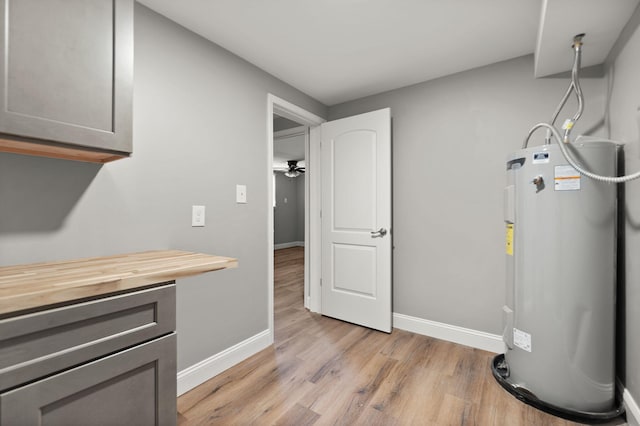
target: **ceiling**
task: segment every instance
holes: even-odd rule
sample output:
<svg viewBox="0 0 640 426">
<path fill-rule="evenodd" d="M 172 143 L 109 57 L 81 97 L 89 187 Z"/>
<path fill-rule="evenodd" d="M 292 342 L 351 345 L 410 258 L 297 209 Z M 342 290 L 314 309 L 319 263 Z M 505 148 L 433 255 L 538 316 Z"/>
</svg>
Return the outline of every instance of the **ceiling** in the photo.
<svg viewBox="0 0 640 426">
<path fill-rule="evenodd" d="M 297 160 L 300 167 L 305 167 L 305 140 L 304 133 L 306 132 L 306 128 L 302 127 L 296 127 L 288 130 L 279 132 L 274 135 L 273 152 L 273 169 L 284 170 L 288 169 L 287 161 L 292 160 Z"/>
<path fill-rule="evenodd" d="M 571 64 L 570 38 L 576 34 L 586 31 L 584 65 L 601 64 L 639 0 L 253 0 L 137 0 L 145 5 L 230 51 L 329 106 L 393 89 L 536 52 L 536 72 L 538 76 L 568 70 Z M 589 34 L 594 34 L 589 48 Z"/>
<path fill-rule="evenodd" d="M 603 63 L 625 25 L 629 20 L 638 4 L 639 0 L 543 0 L 540 25 L 536 47 L 535 76 L 542 77 L 556 74 L 570 69 L 573 61 L 572 54 L 566 54 L 573 37 L 578 34 L 585 33 L 582 66 L 586 67 Z"/>
<path fill-rule="evenodd" d="M 542 0 L 251 0 L 138 0 L 143 4 L 223 47 L 318 100 L 328 106 L 531 53 L 535 48 L 537 30 Z"/>
</svg>

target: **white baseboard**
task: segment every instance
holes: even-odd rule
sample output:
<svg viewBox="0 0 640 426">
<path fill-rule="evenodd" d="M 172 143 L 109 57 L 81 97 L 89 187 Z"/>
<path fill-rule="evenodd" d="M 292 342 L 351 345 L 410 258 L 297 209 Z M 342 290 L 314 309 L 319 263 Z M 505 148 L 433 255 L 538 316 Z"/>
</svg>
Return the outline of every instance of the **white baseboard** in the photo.
<svg viewBox="0 0 640 426">
<path fill-rule="evenodd" d="M 274 244 L 274 250 L 285 249 L 285 248 L 296 247 L 302 247 L 306 246 L 304 241 L 293 241 L 295 242 L 291 242 L 276 244 Z"/>
<path fill-rule="evenodd" d="M 466 328 L 409 316 L 397 313 L 393 313 L 393 327 L 411 332 L 452 342 L 496 353 L 505 353 L 504 344 L 502 340 L 502 336 Z"/>
<path fill-rule="evenodd" d="M 177 373 L 177 392 L 178 396 L 183 394 L 249 357 L 273 344 L 271 332 L 267 329 L 243 341 Z"/>
</svg>

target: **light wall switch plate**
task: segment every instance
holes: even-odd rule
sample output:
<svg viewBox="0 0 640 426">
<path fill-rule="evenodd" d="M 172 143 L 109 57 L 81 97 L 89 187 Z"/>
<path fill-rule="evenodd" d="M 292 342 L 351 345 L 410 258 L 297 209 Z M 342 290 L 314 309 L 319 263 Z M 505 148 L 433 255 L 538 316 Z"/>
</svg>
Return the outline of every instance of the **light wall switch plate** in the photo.
<svg viewBox="0 0 640 426">
<path fill-rule="evenodd" d="M 247 194 L 246 185 L 236 185 L 236 202 L 239 203 L 247 203 Z"/>
<path fill-rule="evenodd" d="M 192 227 L 204 227 L 205 225 L 205 206 L 201 205 L 193 205 L 192 208 Z"/>
</svg>

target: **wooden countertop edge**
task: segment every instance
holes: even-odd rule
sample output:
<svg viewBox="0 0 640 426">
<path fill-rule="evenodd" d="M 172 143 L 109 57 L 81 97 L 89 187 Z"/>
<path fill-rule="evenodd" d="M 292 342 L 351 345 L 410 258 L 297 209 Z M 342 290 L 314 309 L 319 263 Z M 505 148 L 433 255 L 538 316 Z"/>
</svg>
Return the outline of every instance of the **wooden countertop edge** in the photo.
<svg viewBox="0 0 640 426">
<path fill-rule="evenodd" d="M 237 259 L 218 256 L 202 255 L 198 253 L 192 253 L 202 256 L 209 256 L 198 263 L 189 265 L 183 268 L 175 266 L 166 271 L 156 268 L 148 272 L 137 271 L 129 276 L 125 276 L 113 278 L 106 278 L 104 282 L 96 279 L 66 286 L 54 285 L 36 288 L 31 290 L 27 289 L 16 294 L 10 294 L 0 295 L 0 315 L 2 316 L 23 311 L 40 309 L 50 305 L 58 305 L 62 303 L 131 290 L 182 278 L 219 270 L 237 268 L 239 263 Z M 81 264 L 83 260 L 78 261 L 68 261 L 52 263 L 51 265 Z M 118 256 L 101 258 L 86 259 L 92 261 L 103 259 L 118 258 Z M 187 252 L 180 253 L 188 256 Z M 33 265 L 39 267 L 44 264 Z"/>
</svg>

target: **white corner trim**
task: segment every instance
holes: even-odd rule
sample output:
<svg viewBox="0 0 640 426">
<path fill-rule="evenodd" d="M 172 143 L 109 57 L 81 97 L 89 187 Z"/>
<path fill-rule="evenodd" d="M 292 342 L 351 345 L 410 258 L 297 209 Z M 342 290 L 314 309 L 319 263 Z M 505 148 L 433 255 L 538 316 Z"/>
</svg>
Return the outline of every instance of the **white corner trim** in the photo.
<svg viewBox="0 0 640 426">
<path fill-rule="evenodd" d="M 640 425 L 640 407 L 626 388 L 625 387 L 622 393 L 623 400 L 626 410 L 627 423 L 632 426 Z M 620 382 L 619 384 L 620 388 L 622 386 Z"/>
<path fill-rule="evenodd" d="M 177 377 L 177 396 L 181 395 L 210 379 L 231 367 L 246 359 L 269 346 L 273 343 L 272 338 L 272 334 L 270 330 L 265 330 L 257 334 L 183 370 L 178 372 Z"/>
<path fill-rule="evenodd" d="M 411 332 L 452 342 L 495 353 L 505 353 L 504 344 L 502 340 L 502 336 L 466 328 L 433 321 L 397 313 L 393 313 L 393 327 Z"/>
<path fill-rule="evenodd" d="M 274 244 L 274 250 L 285 249 L 285 248 L 296 247 L 302 247 L 306 246 L 304 241 L 293 241 L 295 242 L 291 242 L 276 244 Z"/>
</svg>

